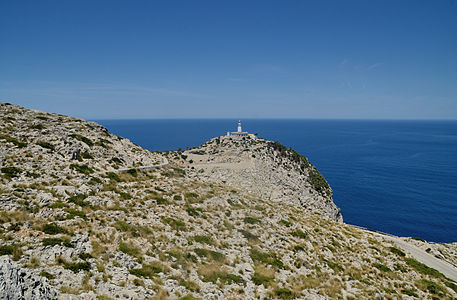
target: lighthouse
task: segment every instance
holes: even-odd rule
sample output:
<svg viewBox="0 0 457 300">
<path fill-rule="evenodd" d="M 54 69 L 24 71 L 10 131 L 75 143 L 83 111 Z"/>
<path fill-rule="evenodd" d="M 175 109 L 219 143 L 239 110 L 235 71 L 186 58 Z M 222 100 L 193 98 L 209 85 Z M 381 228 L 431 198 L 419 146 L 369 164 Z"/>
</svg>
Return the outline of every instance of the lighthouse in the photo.
<svg viewBox="0 0 457 300">
<path fill-rule="evenodd" d="M 257 136 L 253 134 L 247 132 L 243 132 L 242 129 L 241 120 L 239 120 L 238 123 L 237 131 L 235 132 L 227 132 L 227 133 L 226 137 L 230 139 L 243 140 L 241 139 L 248 138 L 256 140 L 257 138 Z"/>
</svg>

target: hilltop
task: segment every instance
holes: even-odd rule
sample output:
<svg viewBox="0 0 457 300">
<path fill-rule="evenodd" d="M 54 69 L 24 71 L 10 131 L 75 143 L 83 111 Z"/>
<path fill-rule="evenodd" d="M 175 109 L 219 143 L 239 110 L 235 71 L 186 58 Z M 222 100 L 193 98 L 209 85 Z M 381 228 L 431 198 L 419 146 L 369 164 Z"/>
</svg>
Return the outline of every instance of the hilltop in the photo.
<svg viewBox="0 0 457 300">
<path fill-rule="evenodd" d="M 395 299 L 434 298 L 453 299 L 457 297 L 457 284 L 443 274 L 421 263 L 399 247 L 392 239 L 343 223 L 341 213 L 332 201 L 332 190 L 323 177 L 307 158 L 275 142 L 263 140 L 234 140 L 215 138 L 194 149 L 152 153 L 123 138 L 114 135 L 98 124 L 66 116 L 25 109 L 15 105 L 0 103 L 0 294 L 9 299 L 316 299 L 358 299 L 362 298 Z M 432 247 L 428 252 L 440 252 L 440 246 Z"/>
</svg>

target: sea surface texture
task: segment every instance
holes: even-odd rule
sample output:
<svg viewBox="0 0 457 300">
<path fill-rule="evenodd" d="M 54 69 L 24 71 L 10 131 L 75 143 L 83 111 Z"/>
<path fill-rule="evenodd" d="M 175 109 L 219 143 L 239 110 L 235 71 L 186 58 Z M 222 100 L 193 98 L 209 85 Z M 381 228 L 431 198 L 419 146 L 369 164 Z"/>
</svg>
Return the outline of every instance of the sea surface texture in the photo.
<svg viewBox="0 0 457 300">
<path fill-rule="evenodd" d="M 253 133 L 258 133 L 259 137 L 279 142 L 305 155 L 323 174 L 333 189 L 335 202 L 341 209 L 345 222 L 401 236 L 410 236 L 437 242 L 457 242 L 457 121 L 373 121 L 321 120 L 243 120 L 243 130 Z M 228 130 L 236 131 L 237 120 L 97 120 L 113 133 L 127 138 L 139 145 L 152 151 L 174 150 L 197 146 L 216 136 L 225 135 Z"/>
</svg>

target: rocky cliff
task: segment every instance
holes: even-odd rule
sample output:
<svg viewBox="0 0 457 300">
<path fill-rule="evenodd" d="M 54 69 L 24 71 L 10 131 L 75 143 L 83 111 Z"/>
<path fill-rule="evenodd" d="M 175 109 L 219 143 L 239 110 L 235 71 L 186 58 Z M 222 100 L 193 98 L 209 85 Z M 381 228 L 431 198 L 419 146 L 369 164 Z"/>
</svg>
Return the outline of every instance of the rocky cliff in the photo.
<svg viewBox="0 0 457 300">
<path fill-rule="evenodd" d="M 306 158 L 278 144 L 262 140 L 255 142 L 221 140 L 215 139 L 198 148 L 183 152 L 152 153 L 110 133 L 100 125 L 74 118 L 25 109 L 14 105 L 0 104 L 0 299 L 222 299 L 391 299 L 436 298 L 451 299 L 457 297 L 457 285 L 439 272 L 422 264 L 382 236 L 340 222 L 341 216 L 331 200 L 331 188 Z"/>
<path fill-rule="evenodd" d="M 279 143 L 260 139 L 254 140 L 249 138 L 241 139 L 233 139 L 229 137 L 223 136 L 215 138 L 196 148 L 186 151 L 182 154 L 188 163 L 186 167 L 190 169 L 190 175 L 209 182 L 224 183 L 234 188 L 238 188 L 274 203 L 280 202 L 301 207 L 311 212 L 318 213 L 337 221 L 342 221 L 342 216 L 339 209 L 334 203 L 332 197 L 332 191 L 326 180 L 313 165 L 309 162 L 307 158 L 292 149 L 288 149 Z"/>
</svg>

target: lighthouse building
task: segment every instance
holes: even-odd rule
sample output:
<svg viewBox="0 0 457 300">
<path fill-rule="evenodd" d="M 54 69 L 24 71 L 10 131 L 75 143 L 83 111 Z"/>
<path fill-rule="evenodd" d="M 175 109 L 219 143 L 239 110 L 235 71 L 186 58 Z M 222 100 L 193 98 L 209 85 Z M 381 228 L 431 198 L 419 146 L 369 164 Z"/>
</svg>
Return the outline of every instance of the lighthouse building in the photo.
<svg viewBox="0 0 457 300">
<path fill-rule="evenodd" d="M 238 122 L 237 132 L 227 132 L 227 136 L 232 138 L 235 139 L 250 138 L 255 139 L 257 138 L 256 135 L 243 131 L 242 132 L 242 127 L 240 119 Z"/>
</svg>

